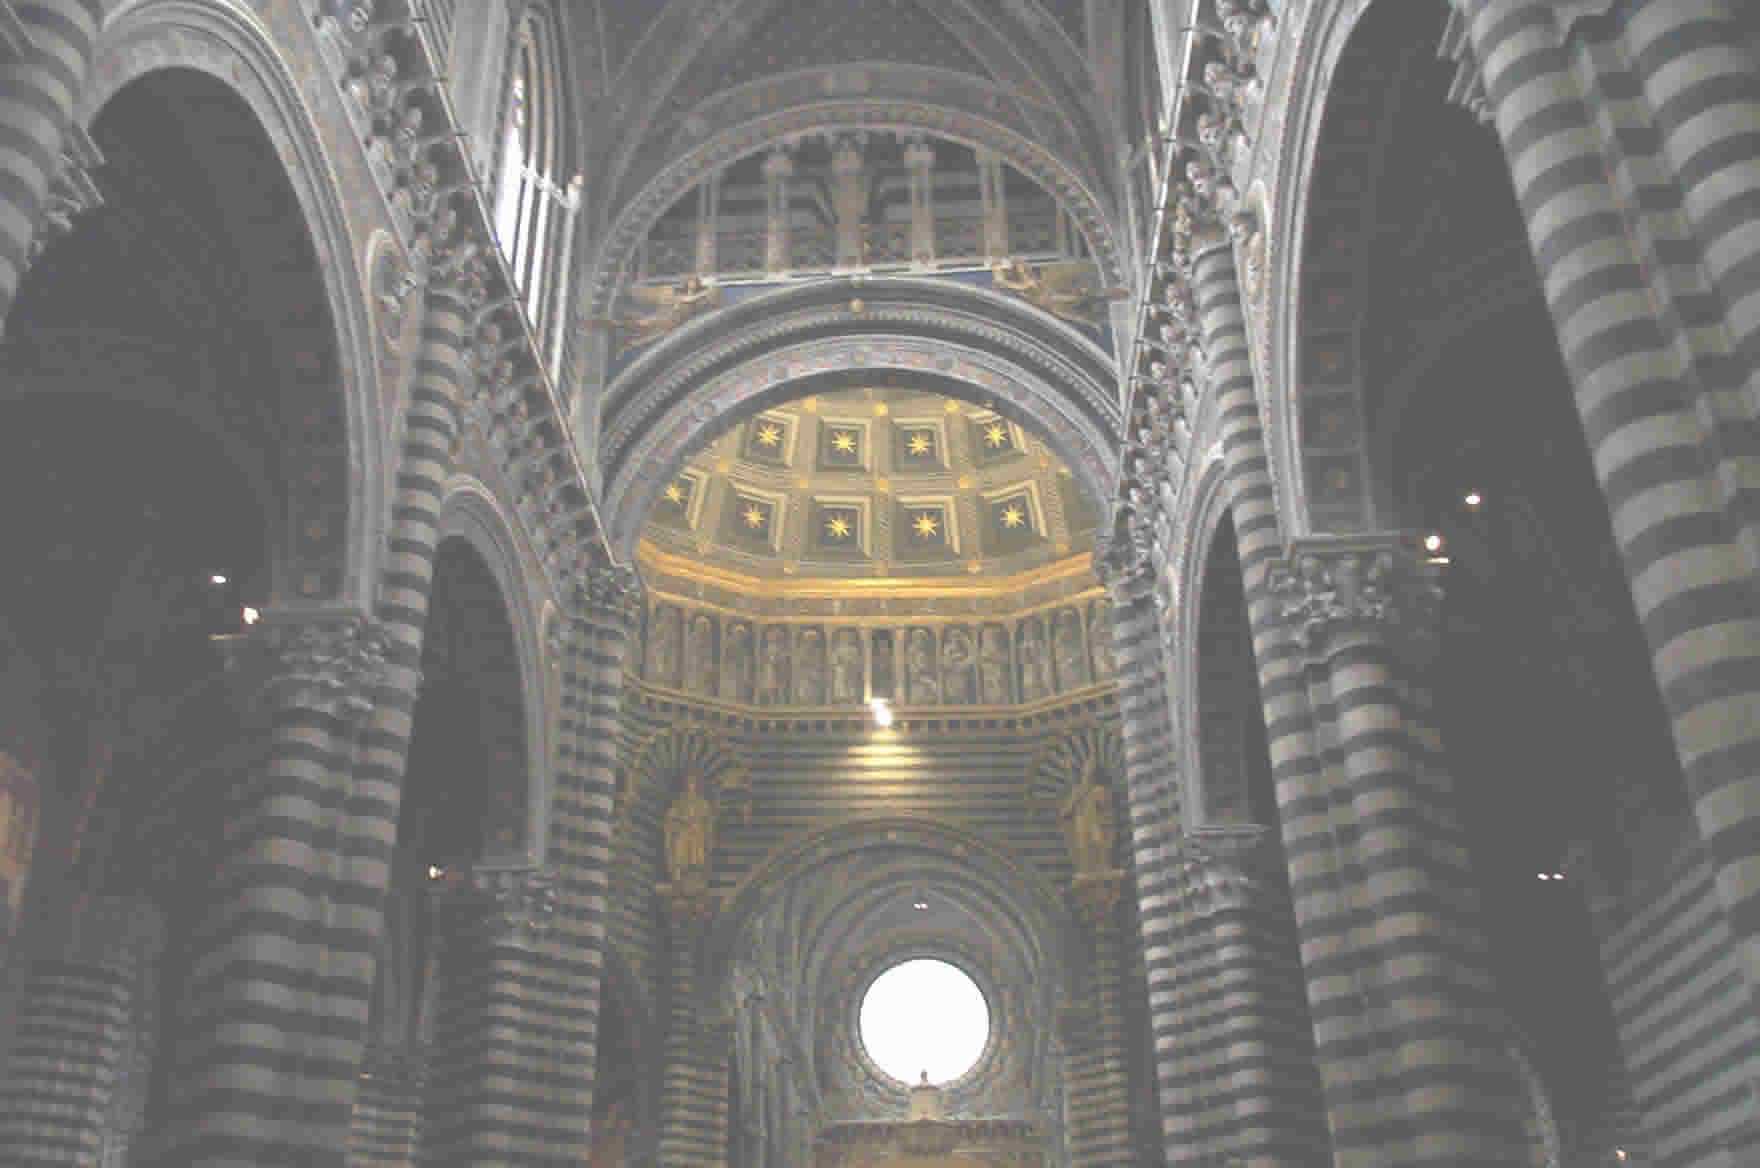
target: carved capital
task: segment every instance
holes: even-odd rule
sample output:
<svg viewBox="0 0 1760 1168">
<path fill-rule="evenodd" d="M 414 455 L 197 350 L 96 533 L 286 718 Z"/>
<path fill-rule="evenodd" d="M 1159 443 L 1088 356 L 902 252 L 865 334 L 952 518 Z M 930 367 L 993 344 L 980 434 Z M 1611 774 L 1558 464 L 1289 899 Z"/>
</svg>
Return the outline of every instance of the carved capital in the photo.
<svg viewBox="0 0 1760 1168">
<path fill-rule="evenodd" d="M 639 627 L 643 603 L 641 581 L 632 568 L 611 564 L 595 564 L 584 569 L 577 578 L 575 602 L 578 615 L 592 621 L 612 624 L 629 634 Z"/>
<path fill-rule="evenodd" d="M 351 613 L 317 617 L 266 613 L 254 633 L 228 644 L 228 667 L 234 672 L 247 699 L 272 706 L 305 706 L 353 720 L 362 717 L 372 708 L 371 689 L 384 681 L 388 638 L 378 623 Z"/>
<path fill-rule="evenodd" d="M 40 221 L 27 249 L 25 269 L 29 269 L 52 243 L 69 234 L 79 216 L 103 204 L 104 199 L 92 175 L 104 162 L 103 154 L 82 128 L 76 123 L 67 126 L 59 164 L 47 190 Z"/>
<path fill-rule="evenodd" d="M 428 1061 L 426 1049 L 418 1047 L 413 1049 L 377 1044 L 367 1046 L 363 1059 L 361 1074 L 362 1079 L 373 1082 L 379 1093 L 419 1092 L 425 1084 L 428 1076 Z"/>
<path fill-rule="evenodd" d="M 526 947 L 537 943 L 551 927 L 557 910 L 558 900 L 554 874 L 544 868 L 488 868 L 479 866 L 454 877 L 446 890 L 465 923 L 490 943 L 503 946 Z"/>
<path fill-rule="evenodd" d="M 1413 539 L 1403 535 L 1354 537 L 1318 537 L 1294 542 L 1285 563 L 1272 566 L 1271 586 L 1281 603 L 1281 615 L 1311 653 L 1322 657 L 1341 632 L 1360 632 L 1385 638 L 1418 665 L 1427 662 L 1433 652 L 1440 592 L 1432 571 L 1421 560 Z"/>
<path fill-rule="evenodd" d="M 1272 855 L 1267 829 L 1257 825 L 1197 829 L 1182 836 L 1176 846 L 1175 900 L 1189 916 L 1202 917 L 1225 911 L 1245 909 L 1261 901 L 1273 886 Z"/>
</svg>

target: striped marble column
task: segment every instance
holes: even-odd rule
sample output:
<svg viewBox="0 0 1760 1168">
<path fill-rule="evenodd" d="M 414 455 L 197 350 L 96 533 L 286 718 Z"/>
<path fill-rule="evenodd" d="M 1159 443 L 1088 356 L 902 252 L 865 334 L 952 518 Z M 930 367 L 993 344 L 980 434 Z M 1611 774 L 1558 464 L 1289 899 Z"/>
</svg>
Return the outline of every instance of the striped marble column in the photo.
<svg viewBox="0 0 1760 1168">
<path fill-rule="evenodd" d="M 1336 726 L 1336 799 L 1348 809 L 1352 867 L 1345 872 L 1349 916 L 1334 925 L 1348 940 L 1333 971 L 1357 997 L 1357 1032 L 1346 1041 L 1362 1043 L 1372 1071 L 1355 1079 L 1351 1110 L 1330 1115 L 1337 1161 L 1342 1164 L 1446 1164 L 1510 1162 L 1518 1136 L 1511 1123 L 1515 1086 L 1491 1008 L 1491 980 L 1480 926 L 1476 882 L 1463 837 L 1453 822 L 1446 771 L 1430 751 L 1420 676 L 1434 637 L 1435 591 L 1416 554 L 1399 537 L 1316 537 L 1294 543 L 1288 572 L 1280 572 L 1274 586 L 1324 682 L 1329 707 L 1315 716 Z M 1319 1055 L 1348 1054 L 1322 1035 Z"/>
<path fill-rule="evenodd" d="M 243 685 L 256 688 L 269 741 L 262 762 L 234 791 L 213 904 L 194 937 L 187 1017 L 180 1019 L 168 1157 L 181 1164 L 343 1164 L 371 982 L 336 957 L 364 944 L 352 917 L 360 895 L 338 879 L 337 837 L 347 816 L 355 739 L 385 665 L 384 641 L 376 625 L 345 613 L 323 618 L 266 613 L 256 635 L 233 658 Z"/>
<path fill-rule="evenodd" d="M 26 1166 L 66 1165 L 96 1168 L 119 1160 L 136 1125 L 116 1122 L 122 1095 L 145 1096 L 136 1080 L 148 1071 L 128 1054 L 141 1044 L 137 1031 L 151 1024 L 155 1012 L 153 971 L 165 943 L 163 916 L 155 906 L 137 898 L 99 897 L 75 900 L 52 924 L 59 930 L 29 967 L 17 1003 L 16 1031 L 0 1088 L 0 1164 Z"/>
<path fill-rule="evenodd" d="M 1181 982 L 1185 1006 L 1180 1037 L 1181 1144 L 1171 1163 L 1204 1164 L 1238 1162 L 1263 1166 L 1330 1164 L 1311 1035 L 1288 903 L 1263 826 L 1199 829 L 1182 839 L 1178 869 L 1178 917 L 1181 922 Z"/>
<path fill-rule="evenodd" d="M 1574 54 L 1564 40 L 1554 5 L 1528 0 L 1456 0 L 1468 23 L 1587 435 L 1692 795 L 1699 828 L 1711 852 L 1719 895 L 1742 955 L 1750 993 L 1760 997 L 1760 687 L 1760 617 L 1753 588 L 1754 562 L 1736 538 L 1728 488 L 1711 469 L 1717 447 L 1693 390 L 1702 384 L 1699 370 L 1682 357 L 1680 326 L 1658 316 L 1650 275 L 1635 248 L 1628 218 L 1637 213 L 1608 181 L 1610 166 Z M 1688 211 L 1727 253 L 1706 261 L 1715 272 L 1753 246 L 1752 126 L 1739 134 L 1731 117 L 1748 103 L 1754 78 L 1729 86 L 1717 81 L 1736 60 L 1706 44 L 1708 7 L 1696 1 L 1650 0 L 1626 7 L 1633 42 L 1651 46 L 1651 62 L 1704 60 L 1716 72 L 1700 90 L 1678 69 L 1661 70 L 1646 83 L 1657 97 L 1677 94 L 1663 134 L 1692 198 Z M 1751 377 L 1755 264 L 1719 277 L 1729 327 L 1744 347 Z M 1698 102 L 1711 102 L 1706 121 L 1677 121 Z M 1685 21 L 1672 41 L 1665 33 L 1678 18 Z"/>
<path fill-rule="evenodd" d="M 1091 937 L 1090 1001 L 1065 1020 L 1065 1027 L 1078 1039 L 1066 1061 L 1066 1088 L 1068 1100 L 1070 1164 L 1083 1168 L 1136 1163 L 1132 1139 L 1128 1071 L 1123 1028 L 1122 942 L 1118 925 L 1118 904 L 1126 873 L 1119 871 L 1078 874 L 1071 892 Z"/>
<path fill-rule="evenodd" d="M 422 1110 L 427 1081 L 426 1054 L 409 1051 L 369 1048 L 364 1058 L 354 1106 L 348 1161 L 350 1168 L 414 1168 L 420 1142 Z"/>
<path fill-rule="evenodd" d="M 1112 600 L 1114 650 L 1126 771 L 1127 809 L 1131 841 L 1131 861 L 1146 972 L 1148 1010 L 1162 1130 L 1171 1161 L 1174 1133 L 1169 1126 L 1172 1102 L 1168 1085 L 1177 1077 L 1176 1046 L 1179 1023 L 1176 981 L 1178 973 L 1170 894 L 1171 870 L 1169 848 L 1178 831 L 1177 775 L 1172 764 L 1175 754 L 1158 614 L 1153 595 L 1154 575 L 1147 564 L 1112 565 L 1107 569 Z"/>
<path fill-rule="evenodd" d="M 728 1126 L 728 1074 L 732 1037 L 730 1030 L 704 1017 L 705 1003 L 700 999 L 697 981 L 701 941 L 715 910 L 714 894 L 699 890 L 663 890 L 669 917 L 669 1014 L 661 1085 L 659 1142 L 661 1162 L 671 1168 L 704 1168 L 725 1163 Z"/>
<path fill-rule="evenodd" d="M 1237 547 L 1278 808 L 1279 823 L 1322 1088 L 1322 1098 L 1309 1097 L 1302 1108 L 1311 1112 L 1322 1108 L 1335 1127 L 1354 1109 L 1362 1044 L 1356 1040 L 1357 1003 L 1350 978 L 1339 973 L 1349 967 L 1348 907 L 1343 894 L 1338 826 L 1302 647 L 1287 634 L 1281 604 L 1270 586 L 1272 569 L 1283 557 L 1283 538 L 1255 386 L 1234 247 L 1216 217 L 1195 209 L 1190 240 L 1190 283 L 1224 458 L 1225 482 Z"/>
<path fill-rule="evenodd" d="M 70 166 L 79 167 L 80 159 L 66 159 L 73 113 L 88 77 L 104 6 L 102 0 L 16 0 L 17 29 L 22 35 L 0 51 L 0 185 L 0 324 L 4 323 L 24 273 L 35 256 L 33 245 L 53 183 Z"/>
<path fill-rule="evenodd" d="M 543 1084 L 555 1070 L 548 1037 L 552 1022 L 539 991 L 545 978 L 540 946 L 556 915 L 557 900 L 554 877 L 538 869 L 497 870 L 482 868 L 453 877 L 454 883 L 440 891 L 439 927 L 443 936 L 434 1038 L 429 1054 L 419 1162 L 425 1165 L 544 1165 L 580 1162 L 585 1144 L 558 1143 L 546 1129 Z"/>
</svg>

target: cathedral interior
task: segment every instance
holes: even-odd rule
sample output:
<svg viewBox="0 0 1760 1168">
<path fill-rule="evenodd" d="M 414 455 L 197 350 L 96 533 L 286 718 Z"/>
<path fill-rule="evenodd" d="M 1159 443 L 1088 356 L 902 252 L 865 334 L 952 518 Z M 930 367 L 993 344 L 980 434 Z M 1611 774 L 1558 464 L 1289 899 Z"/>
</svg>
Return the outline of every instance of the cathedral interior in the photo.
<svg viewBox="0 0 1760 1168">
<path fill-rule="evenodd" d="M 136 1168 L 1235 1166 L 1745 1167 L 1760 1162 L 1760 8 L 1746 0 L 0 0 L 0 1165 Z"/>
</svg>

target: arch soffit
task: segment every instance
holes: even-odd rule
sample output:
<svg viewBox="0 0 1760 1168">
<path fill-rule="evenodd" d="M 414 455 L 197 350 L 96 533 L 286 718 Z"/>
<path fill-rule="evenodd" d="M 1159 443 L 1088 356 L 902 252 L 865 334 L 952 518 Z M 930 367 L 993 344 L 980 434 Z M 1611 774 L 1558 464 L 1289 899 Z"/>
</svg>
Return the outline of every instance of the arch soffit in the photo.
<svg viewBox="0 0 1760 1168">
<path fill-rule="evenodd" d="M 1181 793 L 1188 830 L 1202 827 L 1208 803 L 1204 800 L 1204 760 L 1198 744 L 1199 704 L 1203 665 L 1199 652 L 1199 634 L 1206 599 L 1204 584 L 1216 548 L 1219 529 L 1231 512 L 1224 463 L 1213 460 L 1193 488 L 1187 539 L 1182 539 L 1175 574 L 1186 601 L 1176 607 L 1171 698 L 1177 721 L 1175 734 L 1181 751 Z"/>
<path fill-rule="evenodd" d="M 989 148 L 1052 194 L 1083 229 L 1107 286 L 1128 286 L 1133 282 L 1112 226 L 1112 213 L 1097 191 L 1104 188 L 1093 177 L 1021 131 L 952 104 L 930 104 L 902 84 L 895 99 L 874 86 L 860 97 L 827 100 L 819 93 L 792 106 L 707 131 L 705 138 L 688 149 L 680 142 L 678 155 L 623 201 L 597 250 L 584 285 L 583 314 L 589 318 L 607 318 L 637 249 L 667 209 L 710 174 L 766 146 L 811 133 L 844 130 L 922 131 L 970 146 Z M 873 65 L 876 77 L 930 73 L 968 85 L 980 108 L 993 89 L 958 74 L 912 66 Z"/>
<path fill-rule="evenodd" d="M 1115 438 L 1069 409 L 1068 401 L 1034 372 L 988 351 L 943 340 L 874 333 L 807 341 L 753 356 L 713 377 L 663 414 L 615 467 L 606 492 L 608 526 L 615 551 L 621 558 L 632 555 L 640 530 L 660 490 L 689 455 L 737 414 L 773 398 L 785 387 L 805 395 L 829 377 L 860 368 L 879 376 L 906 372 L 937 391 L 1000 408 L 1042 436 L 1070 468 L 1093 501 L 1108 498 Z"/>
<path fill-rule="evenodd" d="M 1271 187 L 1277 192 L 1275 220 L 1288 226 L 1287 245 L 1277 249 L 1269 279 L 1269 303 L 1282 309 L 1271 322 L 1271 380 L 1275 390 L 1267 395 L 1268 453 L 1273 460 L 1286 541 L 1312 531 L 1299 432 L 1300 388 L 1300 347 L 1305 317 L 1302 298 L 1309 207 L 1308 188 L 1313 176 L 1329 104 L 1338 87 L 1350 81 L 1336 77 L 1337 66 L 1368 10 L 1377 3 L 1394 3 L 1398 0 L 1353 0 L 1343 4 L 1307 4 L 1305 27 L 1300 31 L 1280 141 L 1272 145 L 1277 168 Z"/>
<path fill-rule="evenodd" d="M 347 518 L 339 602 L 362 607 L 369 605 L 377 559 L 376 528 L 382 502 L 382 430 L 372 329 L 341 189 L 297 79 L 258 16 L 237 0 L 121 0 L 108 11 L 95 48 L 91 82 L 81 95 L 76 121 L 88 127 L 114 96 L 130 83 L 164 70 L 184 68 L 206 75 L 240 98 L 276 150 L 299 207 L 328 303 L 340 382 L 336 404 L 347 440 Z"/>
<path fill-rule="evenodd" d="M 1060 897 L 1045 880 L 981 838 L 946 823 L 906 817 L 849 820 L 806 833 L 774 850 L 727 895 L 713 927 L 712 949 L 724 964 L 737 952 L 738 939 L 748 923 L 785 898 L 788 890 L 821 866 L 872 849 L 907 850 L 939 857 L 973 889 L 986 893 L 1028 932 L 1027 941 L 1054 960 L 1081 951 L 1081 933 Z M 861 896 L 861 889 L 849 889 L 839 901 Z"/>
<path fill-rule="evenodd" d="M 471 548 L 496 584 L 517 652 L 526 759 L 527 813 L 525 848 L 530 863 L 541 864 L 546 856 L 549 797 L 549 696 L 542 667 L 542 608 L 544 597 L 529 585 L 539 575 L 526 567 L 513 523 L 488 487 L 478 480 L 459 475 L 446 482 L 438 523 L 439 540 L 458 537 Z"/>
</svg>

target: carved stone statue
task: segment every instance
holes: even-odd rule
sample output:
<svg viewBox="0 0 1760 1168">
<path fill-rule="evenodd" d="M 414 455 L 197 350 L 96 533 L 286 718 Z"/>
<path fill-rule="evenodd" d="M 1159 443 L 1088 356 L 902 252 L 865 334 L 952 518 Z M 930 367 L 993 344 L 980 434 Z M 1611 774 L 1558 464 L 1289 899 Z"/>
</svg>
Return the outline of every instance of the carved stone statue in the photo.
<svg viewBox="0 0 1760 1168">
<path fill-rule="evenodd" d="M 739 702 L 750 702 L 752 695 L 752 634 L 750 625 L 743 622 L 736 622 L 726 626 L 721 664 L 722 674 L 720 692 L 727 699 Z"/>
<path fill-rule="evenodd" d="M 1065 797 L 1058 810 L 1072 864 L 1078 877 L 1112 870 L 1115 824 L 1111 790 L 1100 776 L 1097 756 L 1091 756 L 1085 764 L 1078 782 Z"/>
<path fill-rule="evenodd" d="M 801 631 L 795 654 L 795 702 L 801 705 L 820 705 L 824 703 L 825 676 L 825 649 L 822 632 L 816 627 L 807 627 Z"/>
<path fill-rule="evenodd" d="M 714 804 L 700 791 L 700 782 L 696 774 L 687 774 L 685 786 L 666 813 L 663 825 L 666 861 L 669 880 L 675 886 L 689 888 L 707 886 L 714 843 Z"/>
<path fill-rule="evenodd" d="M 872 674 L 873 694 L 875 698 L 891 700 L 894 696 L 894 650 L 892 634 L 884 631 L 875 636 L 873 646 L 873 670 Z"/>
<path fill-rule="evenodd" d="M 693 316 L 713 308 L 719 303 L 720 287 L 706 285 L 699 277 L 691 276 L 673 286 L 632 286 L 628 292 L 629 310 L 618 318 L 620 333 L 620 351 L 625 352 L 651 343 L 683 324 Z"/>
<path fill-rule="evenodd" d="M 40 809 L 39 784 L 27 769 L 7 754 L 0 752 L 0 901 L 0 913 L 6 914 L 0 921 L 0 940 L 12 932 L 22 900 L 22 893 L 29 876 L 37 837 Z"/>
<path fill-rule="evenodd" d="M 1011 666 L 1007 631 L 1000 625 L 985 625 L 980 632 L 978 673 L 979 677 L 980 701 L 987 705 L 1007 704 L 1011 699 L 1011 687 L 1009 679 Z"/>
<path fill-rule="evenodd" d="M 992 270 L 996 287 L 1019 295 L 1033 305 L 1064 319 L 1092 327 L 1103 325 L 1109 301 L 1121 299 L 1128 295 L 1128 288 L 1099 288 L 1095 267 L 1087 263 L 1046 264 L 1035 268 L 1019 260 L 1012 259 L 994 266 Z"/>
<path fill-rule="evenodd" d="M 942 696 L 944 704 L 971 704 L 975 699 L 975 667 L 973 647 L 970 634 L 964 626 L 952 626 L 946 630 L 943 637 L 941 662 L 943 675 Z"/>
<path fill-rule="evenodd" d="M 1086 682 L 1086 654 L 1083 647 L 1080 618 L 1074 609 L 1066 608 L 1058 613 L 1054 621 L 1053 645 L 1060 692 L 1070 692 Z"/>
<path fill-rule="evenodd" d="M 773 625 L 765 630 L 759 663 L 758 704 L 770 706 L 786 704 L 790 699 L 789 666 L 786 626 Z"/>
<path fill-rule="evenodd" d="M 1091 602 L 1088 608 L 1088 627 L 1089 647 L 1093 678 L 1097 681 L 1104 681 L 1114 676 L 1116 669 L 1112 648 L 1111 602 L 1102 596 Z"/>
<path fill-rule="evenodd" d="M 714 696 L 718 688 L 714 654 L 715 631 L 712 619 L 706 613 L 698 613 L 692 618 L 685 648 L 685 686 L 692 692 Z"/>
<path fill-rule="evenodd" d="M 831 701 L 836 704 L 859 704 L 863 699 L 863 680 L 862 676 L 863 654 L 859 630 L 846 628 L 838 631 L 833 636 L 831 652 Z"/>
<path fill-rule="evenodd" d="M 1021 700 L 1028 702 L 1040 700 L 1050 695 L 1049 664 L 1043 626 L 1039 618 L 1033 617 L 1022 622 L 1017 635 Z"/>
<path fill-rule="evenodd" d="M 663 604 L 654 609 L 648 637 L 648 680 L 662 685 L 677 686 L 680 660 L 681 614 L 677 608 L 669 604 Z"/>
<path fill-rule="evenodd" d="M 907 633 L 906 661 L 910 703 L 914 705 L 933 705 L 939 701 L 939 687 L 935 660 L 936 656 L 933 634 L 923 628 L 914 628 Z"/>
</svg>

